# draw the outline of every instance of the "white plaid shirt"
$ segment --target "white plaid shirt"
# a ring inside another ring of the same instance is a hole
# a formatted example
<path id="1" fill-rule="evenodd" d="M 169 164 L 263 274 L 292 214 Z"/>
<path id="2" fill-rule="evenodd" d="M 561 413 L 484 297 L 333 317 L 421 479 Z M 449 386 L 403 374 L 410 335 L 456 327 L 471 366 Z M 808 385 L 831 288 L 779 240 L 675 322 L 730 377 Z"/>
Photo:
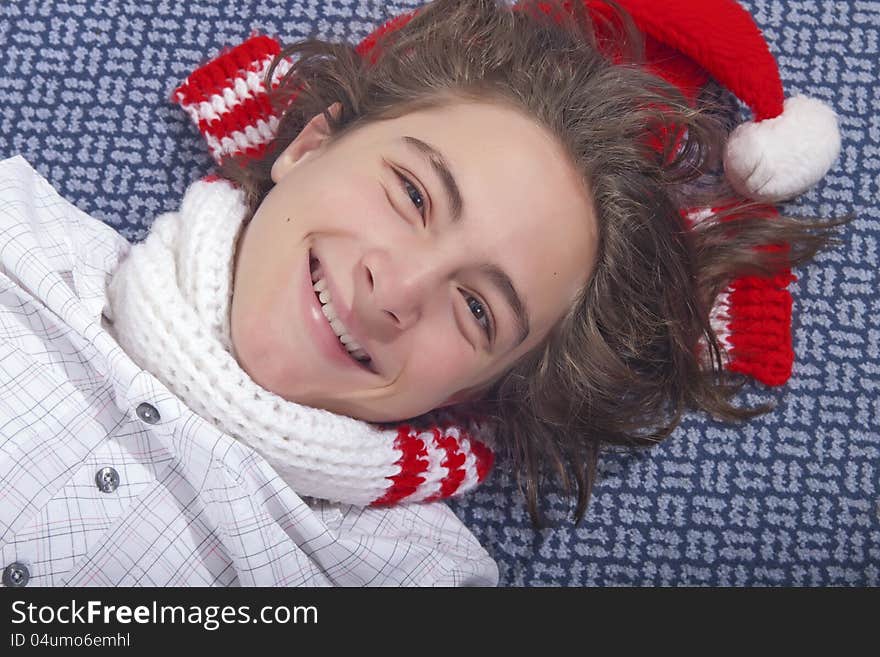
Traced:
<path id="1" fill-rule="evenodd" d="M 382 508 L 362 508 L 299 497 L 259 455 L 192 412 L 155 377 L 134 364 L 102 324 L 106 282 L 131 245 L 117 231 L 67 202 L 20 155 L 0 162 L 0 563 L 5 583 L 44 586 L 95 586 L 498 585 L 498 567 L 462 522 L 441 502 Z"/>

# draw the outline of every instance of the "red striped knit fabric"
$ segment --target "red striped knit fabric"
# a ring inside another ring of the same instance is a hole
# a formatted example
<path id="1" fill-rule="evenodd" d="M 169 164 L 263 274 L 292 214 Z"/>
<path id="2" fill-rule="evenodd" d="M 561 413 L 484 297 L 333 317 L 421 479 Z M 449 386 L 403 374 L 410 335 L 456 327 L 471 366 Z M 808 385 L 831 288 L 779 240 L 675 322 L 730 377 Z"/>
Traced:
<path id="1" fill-rule="evenodd" d="M 403 425 L 398 428 L 398 436 L 394 446 L 403 453 L 397 463 L 401 468 L 400 472 L 391 478 L 391 485 L 386 491 L 384 496 L 374 501 L 373 505 L 378 506 L 394 504 L 413 495 L 420 485 L 425 482 L 424 474 L 427 470 L 429 465 L 427 445 L 409 426 Z"/>
<path id="2" fill-rule="evenodd" d="M 373 502 L 373 506 L 391 505 L 403 501 L 418 501 L 429 502 L 454 496 L 459 491 L 465 489 L 469 490 L 486 478 L 494 462 L 494 455 L 490 448 L 453 422 L 420 431 L 407 424 L 399 425 L 395 446 L 402 454 L 397 463 L 402 470 L 390 478 L 390 485 L 383 496 Z M 440 467 L 432 467 L 437 462 Z"/>

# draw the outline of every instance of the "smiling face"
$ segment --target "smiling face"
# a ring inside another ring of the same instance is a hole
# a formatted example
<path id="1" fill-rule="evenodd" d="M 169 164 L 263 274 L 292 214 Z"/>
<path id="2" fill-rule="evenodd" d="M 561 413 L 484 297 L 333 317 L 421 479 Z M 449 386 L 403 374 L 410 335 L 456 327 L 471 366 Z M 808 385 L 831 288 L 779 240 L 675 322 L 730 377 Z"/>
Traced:
<path id="1" fill-rule="evenodd" d="M 596 257 L 597 231 L 591 199 L 550 134 L 514 110 L 496 105 L 459 102 L 365 125 L 331 143 L 324 115 L 318 114 L 276 160 L 270 173 L 274 184 L 237 241 L 230 332 L 237 361 L 256 383 L 288 400 L 373 422 L 399 421 L 479 395 L 524 354 L 541 342 L 589 280 Z M 345 343 L 353 338 L 371 358 L 367 368 L 347 355 L 335 333 L 342 330 Z M 332 328 L 313 289 L 311 261 L 324 283 L 318 283 L 337 318 Z"/>

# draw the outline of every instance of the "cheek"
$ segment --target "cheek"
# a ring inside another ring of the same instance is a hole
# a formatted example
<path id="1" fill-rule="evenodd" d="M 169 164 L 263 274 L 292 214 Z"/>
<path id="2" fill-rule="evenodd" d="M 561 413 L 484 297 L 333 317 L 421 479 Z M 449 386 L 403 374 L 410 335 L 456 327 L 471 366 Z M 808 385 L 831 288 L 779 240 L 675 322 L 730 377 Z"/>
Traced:
<path id="1" fill-rule="evenodd" d="M 405 218 L 400 216 L 397 208 L 394 204 L 394 188 L 387 185 L 378 174 L 367 176 L 349 172 L 321 182 L 322 186 L 310 189 L 304 201 L 303 216 L 308 223 L 308 229 L 318 231 L 339 231 L 343 234 L 355 236 L 359 239 L 395 240 L 408 233 L 394 234 L 388 229 L 405 231 L 408 227 Z"/>
<path id="2" fill-rule="evenodd" d="M 253 242 L 248 246 L 254 250 L 247 253 L 235 275 L 230 321 L 232 341 L 238 363 L 260 384 L 281 376 L 279 368 L 284 362 L 279 356 L 290 339 L 290 333 L 295 330 L 295 302 L 299 299 L 295 295 L 298 270 L 291 257 L 280 257 L 277 244 L 274 248 L 270 244 Z"/>
<path id="3" fill-rule="evenodd" d="M 437 320 L 420 332 L 411 345 L 410 371 L 411 377 L 409 381 L 416 394 L 446 397 L 451 392 L 474 382 L 479 361 L 470 344 L 460 334 L 454 321 L 445 322 L 439 328 Z"/>
<path id="4" fill-rule="evenodd" d="M 241 367 L 255 378 L 254 373 L 265 372 L 277 358 L 277 348 L 275 336 L 275 314 L 266 312 L 264 300 L 251 294 L 240 292 L 233 297 L 231 320 L 231 337 L 236 357 Z"/>

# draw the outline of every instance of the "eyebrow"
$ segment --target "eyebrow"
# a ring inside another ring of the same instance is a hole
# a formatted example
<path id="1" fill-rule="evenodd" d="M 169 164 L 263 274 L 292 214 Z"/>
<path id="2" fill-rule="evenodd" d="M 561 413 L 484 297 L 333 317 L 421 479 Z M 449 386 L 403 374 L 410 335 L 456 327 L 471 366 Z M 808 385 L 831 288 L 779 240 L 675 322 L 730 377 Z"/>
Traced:
<path id="1" fill-rule="evenodd" d="M 422 140 L 411 136 L 404 136 L 399 140 L 421 155 L 425 162 L 431 166 L 441 181 L 448 205 L 451 209 L 452 225 L 458 225 L 463 221 L 464 200 L 455 178 L 444 156 L 437 148 Z M 522 343 L 530 333 L 530 323 L 528 310 L 509 275 L 500 267 L 493 263 L 487 263 L 480 266 L 480 272 L 487 276 L 490 282 L 505 299 L 512 309 L 518 335 L 517 342 L 514 348 Z"/>

